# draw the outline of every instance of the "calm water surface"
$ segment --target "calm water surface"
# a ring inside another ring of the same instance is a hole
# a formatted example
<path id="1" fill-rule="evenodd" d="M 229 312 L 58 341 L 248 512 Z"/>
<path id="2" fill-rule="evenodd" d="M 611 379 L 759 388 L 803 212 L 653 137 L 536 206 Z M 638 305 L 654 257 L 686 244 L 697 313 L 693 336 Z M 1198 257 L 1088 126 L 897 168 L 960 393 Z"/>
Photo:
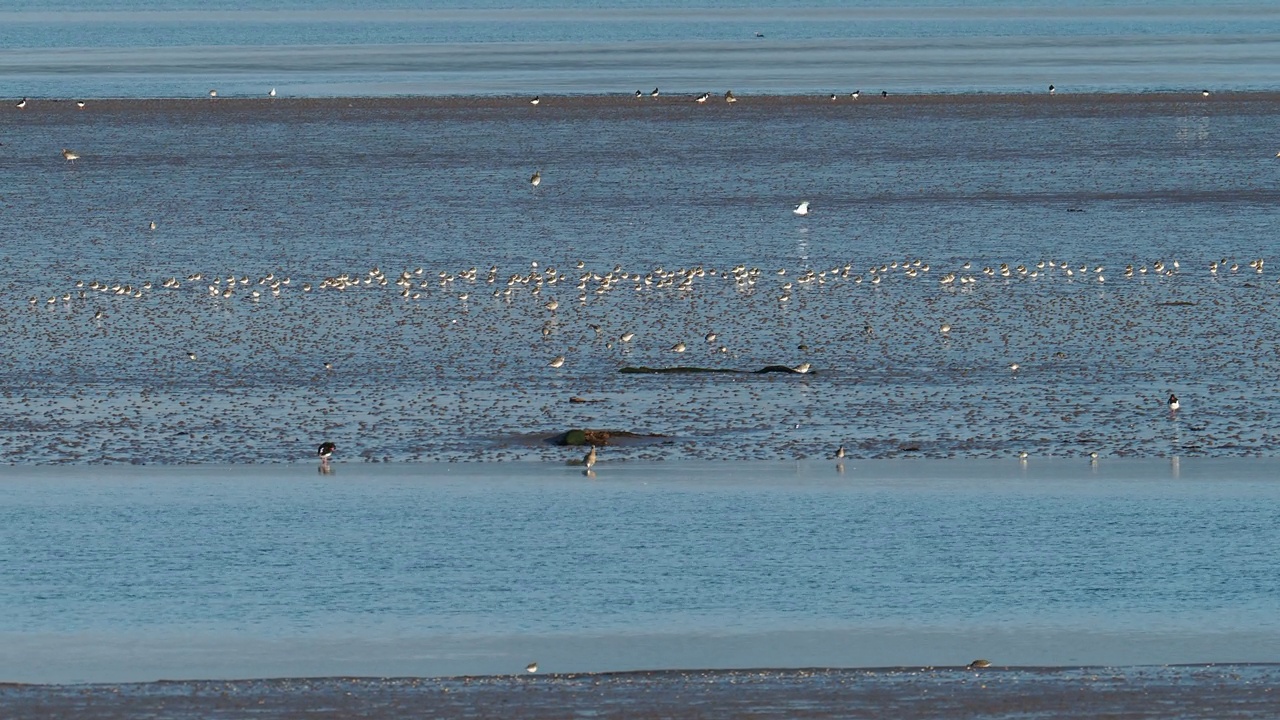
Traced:
<path id="1" fill-rule="evenodd" d="M 1087 2 L 1065 7 L 1053 2 L 952 2 L 927 5 L 875 2 L 769 2 L 740 7 L 702 3 L 537 0 L 433 5 L 382 0 L 355 11 L 342 2 L 272 3 L 250 0 L 218 2 L 116 0 L 111 2 L 8 3 L 0 13 L 0 97 L 195 97 L 217 87 L 223 96 L 263 96 L 271 86 L 290 96 L 490 94 L 627 92 L 656 85 L 684 94 L 732 88 L 740 92 L 811 93 L 854 90 L 904 92 L 1041 91 L 1051 83 L 1078 91 L 1141 91 L 1179 89 L 1261 90 L 1275 88 L 1275 59 L 1280 53 L 1280 8 L 1260 1 L 1222 6 L 1183 2 Z"/>
<path id="2" fill-rule="evenodd" d="M 574 468 L 548 465 L 339 465 L 331 476 L 310 468 L 10 469 L 1 477 L 0 538 L 7 550 L 0 562 L 0 679 L 54 681 L 325 675 L 423 675 L 518 672 L 533 657 L 551 672 L 699 667 L 958 665 L 985 654 L 1011 665 L 1142 664 L 1177 662 L 1275 661 L 1279 567 L 1274 557 L 1280 496 L 1271 461 L 1111 461 L 1086 470 L 1076 462 L 979 462 L 755 463 L 748 479 L 733 464 L 600 464 L 594 480 Z"/>

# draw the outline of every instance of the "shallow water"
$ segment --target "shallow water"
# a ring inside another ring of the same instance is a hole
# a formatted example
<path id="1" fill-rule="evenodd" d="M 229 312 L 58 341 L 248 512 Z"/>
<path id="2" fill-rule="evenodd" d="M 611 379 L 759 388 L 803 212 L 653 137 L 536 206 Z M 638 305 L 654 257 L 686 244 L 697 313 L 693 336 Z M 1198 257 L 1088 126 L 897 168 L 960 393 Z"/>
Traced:
<path id="1" fill-rule="evenodd" d="M 117 0 L 108 3 L 68 0 L 55 3 L 8 3 L 0 15 L 0 97 L 198 97 L 217 87 L 222 96 L 261 97 L 273 86 L 289 97 L 629 92 L 659 86 L 681 94 L 730 89 L 752 93 L 903 92 L 1039 92 L 1052 83 L 1073 91 L 1258 90 L 1274 88 L 1274 59 L 1280 52 L 1280 12 L 1269 2 L 1244 2 L 1222 7 L 1190 3 L 1079 2 L 1068 8 L 1053 2 L 953 2 L 922 7 L 865 0 L 832 4 L 778 0 L 741 7 L 702 3 L 538 0 L 422 6 L 395 0 L 368 3 L 356 12 L 343 2 L 282 3 L 242 0 L 216 2 Z"/>
<path id="2" fill-rule="evenodd" d="M 0 178 L 7 217 L 0 289 L 0 438 L 8 463 L 284 462 L 308 458 L 323 438 L 337 442 L 340 458 L 372 461 L 564 459 L 582 454 L 544 441 L 571 427 L 603 427 L 663 435 L 656 441 L 606 449 L 608 459 L 789 459 L 828 456 L 843 443 L 854 457 L 1173 456 L 1246 456 L 1273 452 L 1280 399 L 1260 390 L 1278 383 L 1274 270 L 1267 263 L 1280 183 L 1267 119 L 1280 108 L 1270 95 L 899 98 L 839 102 L 776 97 L 700 106 L 685 99 L 577 98 L 531 106 L 522 100 L 209 101 L 50 103 L 0 110 L 14 170 Z M 694 365 L 745 371 L 806 362 L 816 372 L 801 374 L 624 375 L 621 367 Z M 803 198 L 814 208 L 802 219 L 789 211 Z M 83 155 L 71 164 L 58 155 L 69 145 Z M 1177 415 L 1164 407 L 1170 392 L 1182 399 Z"/>
<path id="3" fill-rule="evenodd" d="M 956 666 L 984 656 L 1004 666 L 1135 665 L 1187 662 L 1274 662 L 1279 637 L 1275 515 L 1280 499 L 1274 461 L 1187 459 L 1178 462 L 1113 460 L 1083 467 L 1076 461 L 891 461 L 791 463 L 600 463 L 591 479 L 578 468 L 546 463 L 388 465 L 340 464 L 327 476 L 310 467 L 8 468 L 0 476 L 0 608 L 0 681 L 63 682 L 356 675 L 385 677 L 518 673 L 532 659 L 550 673 L 678 668 Z"/>

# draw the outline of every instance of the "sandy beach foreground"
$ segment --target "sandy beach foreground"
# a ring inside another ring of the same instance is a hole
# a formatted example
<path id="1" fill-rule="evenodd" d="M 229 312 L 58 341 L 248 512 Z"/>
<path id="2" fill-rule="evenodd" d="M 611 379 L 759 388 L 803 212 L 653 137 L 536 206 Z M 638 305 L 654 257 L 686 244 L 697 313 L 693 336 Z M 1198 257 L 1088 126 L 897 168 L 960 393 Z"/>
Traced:
<path id="1" fill-rule="evenodd" d="M 763 670 L 728 672 L 688 671 L 585 675 L 450 678 L 446 680 L 349 678 L 293 679 L 228 682 L 168 682 L 128 685 L 50 686 L 0 685 L 0 705 L 11 720 L 54 717 L 255 718 L 328 717 L 382 719 L 431 717 L 624 718 L 982 718 L 1260 718 L 1273 716 L 1280 679 L 1280 665 L 1229 665 L 1120 668 L 900 668 L 857 670 Z"/>

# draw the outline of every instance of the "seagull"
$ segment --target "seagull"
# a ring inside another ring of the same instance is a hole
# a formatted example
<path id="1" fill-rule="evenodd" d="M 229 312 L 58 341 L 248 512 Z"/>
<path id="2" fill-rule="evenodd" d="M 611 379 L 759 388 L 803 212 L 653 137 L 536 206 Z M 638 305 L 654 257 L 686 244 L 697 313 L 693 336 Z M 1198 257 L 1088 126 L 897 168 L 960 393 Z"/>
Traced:
<path id="1" fill-rule="evenodd" d="M 596 448 L 593 444 L 590 450 L 583 458 L 583 463 L 587 470 L 589 470 L 596 464 L 597 458 L 597 452 Z"/>
<path id="2" fill-rule="evenodd" d="M 531 105 L 538 105 L 540 102 L 540 96 L 536 96 L 529 101 Z"/>
<path id="3" fill-rule="evenodd" d="M 27 103 L 27 98 L 25 97 L 21 99 L 21 100 L 16 106 L 17 108 L 22 109 L 26 107 Z"/>
<path id="4" fill-rule="evenodd" d="M 336 445 L 332 442 L 326 441 L 319 445 L 317 452 L 318 457 L 320 457 L 322 464 L 328 464 L 330 458 L 336 450 Z"/>
<path id="5" fill-rule="evenodd" d="M 794 214 L 803 216 L 808 214 L 809 210 L 809 201 L 805 200 L 807 201 L 803 201 L 792 210 Z"/>
<path id="6" fill-rule="evenodd" d="M 81 157 L 77 152 L 72 150 L 64 148 L 62 151 L 62 156 L 69 162 L 73 162 Z"/>
<path id="7" fill-rule="evenodd" d="M 1168 401 L 1168 406 L 1171 412 L 1176 412 L 1180 407 L 1180 402 L 1176 395 L 1170 394 Z"/>
<path id="8" fill-rule="evenodd" d="M 530 178 L 530 182 L 533 187 L 536 187 L 540 185 L 541 179 L 540 170 L 534 173 Z"/>
<path id="9" fill-rule="evenodd" d="M 271 97 L 276 97 L 277 93 L 276 88 L 272 87 L 268 94 L 270 98 Z"/>

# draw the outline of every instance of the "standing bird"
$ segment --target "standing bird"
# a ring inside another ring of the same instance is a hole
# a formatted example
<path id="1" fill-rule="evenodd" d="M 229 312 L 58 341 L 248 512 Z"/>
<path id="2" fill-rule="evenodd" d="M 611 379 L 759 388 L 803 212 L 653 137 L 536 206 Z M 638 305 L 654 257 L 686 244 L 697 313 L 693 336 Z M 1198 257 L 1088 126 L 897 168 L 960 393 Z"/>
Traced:
<path id="1" fill-rule="evenodd" d="M 583 464 L 589 472 L 597 461 L 597 448 L 592 444 L 590 451 L 583 457 Z"/>
<path id="2" fill-rule="evenodd" d="M 734 103 L 738 101 L 736 97 L 730 89 L 725 94 L 724 98 L 727 103 Z"/>
<path id="3" fill-rule="evenodd" d="M 1180 407 L 1180 402 L 1175 394 L 1170 394 L 1168 401 L 1168 406 L 1171 412 L 1176 412 Z"/>
<path id="4" fill-rule="evenodd" d="M 538 662 L 531 662 L 526 667 L 526 671 L 529 673 L 536 673 L 538 670 Z"/>
<path id="5" fill-rule="evenodd" d="M 209 92 L 209 97 L 211 98 L 215 98 L 219 95 L 216 89 L 211 89 Z"/>
<path id="6" fill-rule="evenodd" d="M 268 94 L 270 98 L 271 97 L 276 97 L 277 93 L 276 88 L 272 87 Z"/>
<path id="7" fill-rule="evenodd" d="M 696 97 L 696 103 L 704 103 L 710 98 L 710 93 L 704 92 Z"/>
<path id="8" fill-rule="evenodd" d="M 651 92 L 649 96 L 655 98 L 659 96 L 659 88 L 655 87 Z"/>
<path id="9" fill-rule="evenodd" d="M 641 90 L 637 89 L 635 92 L 635 97 L 637 98 L 641 98 L 643 94 Z"/>
<path id="10" fill-rule="evenodd" d="M 73 162 L 81 157 L 77 152 L 72 150 L 64 148 L 62 151 L 62 157 L 69 162 Z"/>
<path id="11" fill-rule="evenodd" d="M 1048 88 L 1048 92 L 1052 95 L 1056 93 L 1056 89 L 1054 85 L 1050 84 Z"/>
<path id="12" fill-rule="evenodd" d="M 15 106 L 19 109 L 24 109 L 27 105 L 27 98 L 23 97 L 19 103 Z"/>
<path id="13" fill-rule="evenodd" d="M 794 214 L 802 216 L 807 215 L 809 211 L 809 207 L 810 203 L 806 200 L 807 201 L 803 201 L 792 210 Z"/>
<path id="14" fill-rule="evenodd" d="M 846 457 L 846 449 L 844 445 L 840 445 L 835 454 L 836 459 L 842 459 Z"/>
<path id="15" fill-rule="evenodd" d="M 540 96 L 536 96 L 530 100 L 530 104 L 535 106 L 539 104 L 540 102 Z"/>
<path id="16" fill-rule="evenodd" d="M 323 465 L 327 465 L 331 457 L 336 450 L 336 446 L 333 442 L 325 441 L 319 445 L 317 452 L 318 457 L 320 458 Z"/>
<path id="17" fill-rule="evenodd" d="M 76 105 L 78 109 L 82 109 L 86 106 L 84 101 L 78 101 L 77 100 Z"/>
<path id="18" fill-rule="evenodd" d="M 540 170 L 537 170 L 531 177 L 529 182 L 535 188 L 539 186 L 542 180 Z"/>

